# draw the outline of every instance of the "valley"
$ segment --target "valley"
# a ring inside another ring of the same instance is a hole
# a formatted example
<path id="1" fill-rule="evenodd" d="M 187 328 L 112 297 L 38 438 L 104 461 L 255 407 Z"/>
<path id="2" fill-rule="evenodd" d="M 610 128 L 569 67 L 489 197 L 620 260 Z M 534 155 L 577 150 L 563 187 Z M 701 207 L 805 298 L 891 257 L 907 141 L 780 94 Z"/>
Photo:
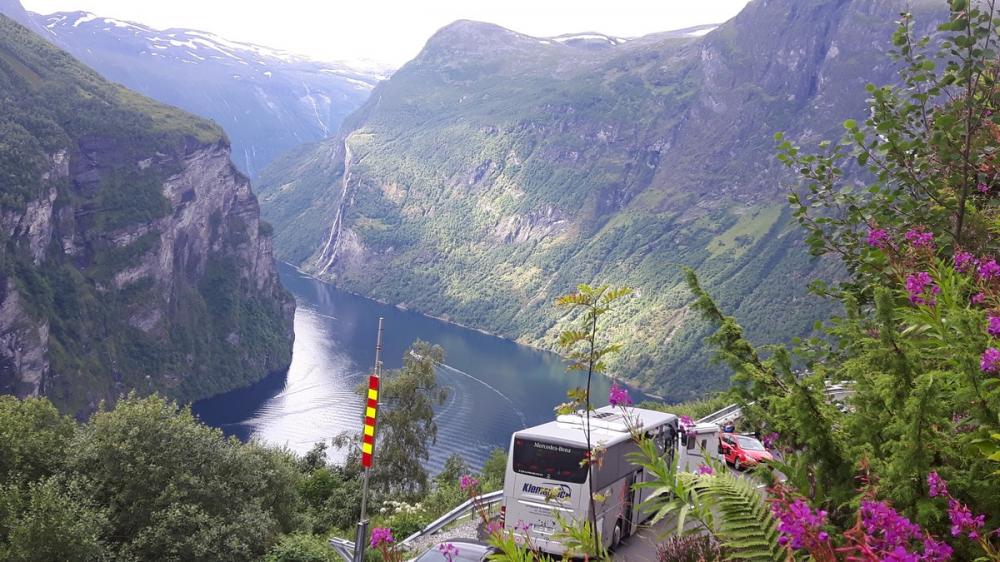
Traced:
<path id="1" fill-rule="evenodd" d="M 291 152 L 263 172 L 258 183 L 264 217 L 274 225 L 278 256 L 346 289 L 549 350 L 568 321 L 550 303 L 583 281 L 635 286 L 640 298 L 616 313 L 609 337 L 626 343 L 611 365 L 612 372 L 674 402 L 726 387 L 728 371 L 711 363 L 702 343 L 709 330 L 692 312 L 680 270 L 693 266 L 728 312 L 754 325 L 759 344 L 807 334 L 831 306 L 806 294 L 808 280 L 837 271 L 834 263 L 810 258 L 785 205 L 791 181 L 774 157 L 774 132 L 784 131 L 801 143 L 839 136 L 838 119 L 862 112 L 865 84 L 892 81 L 894 70 L 882 57 L 900 3 L 754 1 L 738 17 L 720 26 L 620 40 L 600 36 L 574 41 L 532 37 L 486 23 L 459 20 L 436 33 L 417 57 L 375 88 L 366 104 L 346 119 L 341 136 Z M 914 5 L 921 30 L 931 29 L 942 13 L 933 3 Z"/>

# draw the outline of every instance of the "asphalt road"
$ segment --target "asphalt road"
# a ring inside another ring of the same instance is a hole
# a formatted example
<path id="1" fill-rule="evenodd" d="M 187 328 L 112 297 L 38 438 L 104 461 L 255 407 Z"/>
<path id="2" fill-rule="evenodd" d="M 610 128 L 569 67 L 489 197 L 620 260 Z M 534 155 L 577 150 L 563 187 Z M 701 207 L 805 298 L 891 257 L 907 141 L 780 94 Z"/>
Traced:
<path id="1" fill-rule="evenodd" d="M 664 541 L 666 537 L 676 533 L 676 518 L 671 515 L 654 525 L 644 525 L 638 532 L 623 540 L 613 554 L 613 560 L 624 562 L 656 562 L 656 555 L 657 545 Z M 689 517 L 684 527 L 689 531 L 698 525 Z M 744 478 L 752 478 L 749 474 L 736 472 Z M 763 490 L 763 485 L 757 485 L 759 489 Z"/>
<path id="2" fill-rule="evenodd" d="M 676 520 L 672 515 L 652 526 L 643 525 L 638 532 L 623 540 L 613 554 L 613 560 L 626 562 L 656 562 L 656 555 L 657 545 L 670 535 L 676 533 Z M 692 520 L 685 523 L 688 528 L 692 527 Z"/>

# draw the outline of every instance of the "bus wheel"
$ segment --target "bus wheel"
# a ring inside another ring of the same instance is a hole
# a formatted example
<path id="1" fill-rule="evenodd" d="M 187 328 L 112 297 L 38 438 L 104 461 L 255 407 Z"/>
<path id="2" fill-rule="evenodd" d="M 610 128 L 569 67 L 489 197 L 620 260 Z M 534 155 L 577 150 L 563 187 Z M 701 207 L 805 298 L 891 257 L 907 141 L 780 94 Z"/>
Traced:
<path id="1" fill-rule="evenodd" d="M 620 520 L 616 524 L 613 533 L 612 537 L 611 548 L 616 548 L 620 544 L 622 537 L 622 524 Z"/>

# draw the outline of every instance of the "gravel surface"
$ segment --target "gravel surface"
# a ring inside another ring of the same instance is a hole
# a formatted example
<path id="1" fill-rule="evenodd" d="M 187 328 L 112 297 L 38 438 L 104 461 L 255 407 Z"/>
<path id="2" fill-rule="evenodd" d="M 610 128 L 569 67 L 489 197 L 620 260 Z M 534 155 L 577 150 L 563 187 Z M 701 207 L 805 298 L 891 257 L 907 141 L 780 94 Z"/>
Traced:
<path id="1" fill-rule="evenodd" d="M 443 530 L 431 535 L 427 535 L 419 538 L 412 543 L 409 556 L 415 557 L 433 547 L 439 543 L 459 539 L 470 539 L 477 540 L 479 523 L 478 519 L 473 519 L 452 528 Z"/>

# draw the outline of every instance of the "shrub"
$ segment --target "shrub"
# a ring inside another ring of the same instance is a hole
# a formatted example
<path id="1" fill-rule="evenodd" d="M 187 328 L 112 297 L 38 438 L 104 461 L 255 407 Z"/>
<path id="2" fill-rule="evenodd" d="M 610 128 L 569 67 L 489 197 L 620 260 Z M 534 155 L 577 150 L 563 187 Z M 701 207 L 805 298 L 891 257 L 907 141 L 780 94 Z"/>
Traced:
<path id="1" fill-rule="evenodd" d="M 686 535 L 680 536 L 676 535 L 670 537 L 657 547 L 657 562 L 714 562 L 723 560 L 722 548 L 709 535 Z"/>

